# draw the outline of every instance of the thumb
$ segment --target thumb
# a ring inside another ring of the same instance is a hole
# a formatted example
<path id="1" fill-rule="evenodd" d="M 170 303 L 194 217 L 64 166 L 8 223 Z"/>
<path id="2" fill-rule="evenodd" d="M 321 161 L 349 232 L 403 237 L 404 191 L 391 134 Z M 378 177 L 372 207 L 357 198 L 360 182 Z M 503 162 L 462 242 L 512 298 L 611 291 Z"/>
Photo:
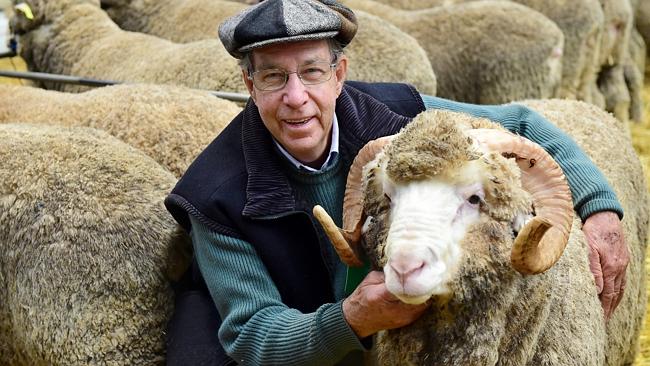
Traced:
<path id="1" fill-rule="evenodd" d="M 384 282 L 384 273 L 380 271 L 370 271 L 366 276 L 363 281 L 367 284 L 380 284 Z"/>

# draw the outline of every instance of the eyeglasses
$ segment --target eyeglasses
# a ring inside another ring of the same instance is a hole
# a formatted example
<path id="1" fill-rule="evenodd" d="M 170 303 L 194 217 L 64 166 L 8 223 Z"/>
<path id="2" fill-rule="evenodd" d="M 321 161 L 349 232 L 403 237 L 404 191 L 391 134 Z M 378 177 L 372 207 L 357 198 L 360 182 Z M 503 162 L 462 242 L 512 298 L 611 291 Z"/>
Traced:
<path id="1" fill-rule="evenodd" d="M 248 75 L 248 79 L 252 81 L 254 86 L 258 89 L 264 91 L 274 91 L 282 89 L 286 84 L 290 74 L 295 73 L 304 85 L 314 85 L 323 83 L 331 79 L 333 73 L 332 70 L 337 66 L 337 62 L 331 63 L 322 61 L 310 63 L 306 65 L 300 66 L 297 71 L 289 72 L 282 69 L 266 69 L 253 72 Z"/>

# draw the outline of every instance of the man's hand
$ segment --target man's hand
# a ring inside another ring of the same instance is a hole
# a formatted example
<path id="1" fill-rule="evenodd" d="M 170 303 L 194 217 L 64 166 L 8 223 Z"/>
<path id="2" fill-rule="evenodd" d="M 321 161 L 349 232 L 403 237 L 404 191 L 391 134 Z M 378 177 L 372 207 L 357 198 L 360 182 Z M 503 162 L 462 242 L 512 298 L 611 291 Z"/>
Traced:
<path id="1" fill-rule="evenodd" d="M 629 262 L 629 254 L 623 233 L 622 225 L 616 213 L 609 211 L 596 213 L 586 219 L 582 229 L 586 237 L 590 249 L 589 258 L 590 268 L 594 276 L 599 297 L 607 320 L 622 299 L 624 293 L 626 268 Z"/>
<path id="2" fill-rule="evenodd" d="M 426 303 L 418 305 L 411 305 L 403 303 L 388 291 L 385 285 L 383 272 L 371 271 L 350 296 L 343 301 L 343 312 L 346 320 L 358 337 L 364 338 L 381 330 L 402 327 L 414 321 L 430 306 Z"/>

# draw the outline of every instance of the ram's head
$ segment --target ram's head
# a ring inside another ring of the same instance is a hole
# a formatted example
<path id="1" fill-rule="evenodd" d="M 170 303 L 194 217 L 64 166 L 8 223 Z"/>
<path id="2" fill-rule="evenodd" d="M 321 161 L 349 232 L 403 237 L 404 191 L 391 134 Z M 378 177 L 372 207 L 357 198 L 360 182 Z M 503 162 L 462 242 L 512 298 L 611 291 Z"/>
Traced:
<path id="1" fill-rule="evenodd" d="M 384 269 L 387 288 L 405 303 L 422 303 L 434 295 L 447 293 L 463 252 L 462 240 L 478 225 L 507 223 L 516 237 L 510 253 L 511 265 L 522 274 L 536 274 L 547 270 L 559 259 L 567 242 L 573 214 L 571 195 L 561 170 L 552 158 L 538 145 L 506 131 L 485 120 L 447 111 L 429 111 L 420 115 L 399 134 L 370 142 L 359 153 L 350 170 L 344 203 L 343 229 L 337 228 L 329 216 L 318 205 L 313 212 L 325 229 L 342 260 L 351 267 L 361 265 L 360 257 L 365 253 L 376 267 Z"/>

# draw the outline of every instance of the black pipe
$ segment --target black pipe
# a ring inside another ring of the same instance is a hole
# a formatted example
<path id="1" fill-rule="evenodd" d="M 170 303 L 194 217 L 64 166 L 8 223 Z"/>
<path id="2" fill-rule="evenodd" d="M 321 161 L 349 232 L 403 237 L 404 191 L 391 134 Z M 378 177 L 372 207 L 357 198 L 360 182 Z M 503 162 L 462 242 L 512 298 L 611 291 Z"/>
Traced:
<path id="1" fill-rule="evenodd" d="M 81 85 L 95 87 L 107 86 L 111 85 L 122 84 L 122 82 L 106 80 L 101 80 L 86 78 L 64 75 L 36 72 L 11 71 L 7 70 L 0 70 L 0 76 L 3 77 L 16 78 L 40 81 L 46 81 Z M 237 102 L 246 102 L 250 96 L 244 94 L 214 91 L 207 91 L 215 96 L 220 98 Z"/>
<path id="2" fill-rule="evenodd" d="M 17 56 L 17 54 L 12 50 L 9 51 L 0 53 L 0 58 L 8 58 Z"/>

